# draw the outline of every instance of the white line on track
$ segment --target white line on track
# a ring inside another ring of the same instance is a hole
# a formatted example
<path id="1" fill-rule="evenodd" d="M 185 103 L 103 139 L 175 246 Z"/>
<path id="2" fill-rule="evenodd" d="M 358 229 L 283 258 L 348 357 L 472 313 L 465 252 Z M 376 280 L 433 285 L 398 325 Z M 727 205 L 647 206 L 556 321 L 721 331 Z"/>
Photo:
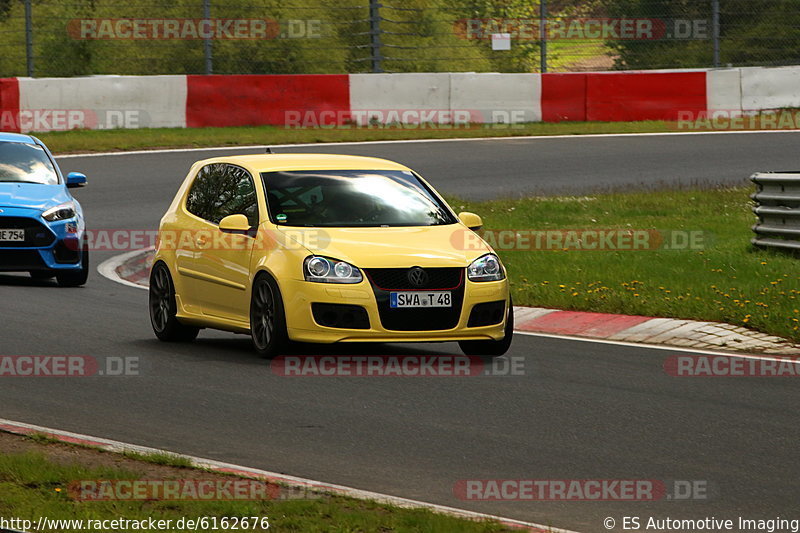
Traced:
<path id="1" fill-rule="evenodd" d="M 552 338 L 573 341 L 615 345 L 648 349 L 683 352 L 701 355 L 711 355 L 735 358 L 753 359 L 800 364 L 800 360 L 795 357 L 787 356 L 783 357 L 779 356 L 748 354 L 696 349 L 667 345 L 661 345 L 620 341 L 604 339 L 598 339 L 556 334 L 531 332 L 525 331 L 515 330 L 515 335 L 522 335 Z"/>
<path id="2" fill-rule="evenodd" d="M 84 443 L 116 453 L 131 452 L 142 454 L 164 454 L 188 460 L 196 467 L 223 472 L 231 472 L 253 478 L 265 479 L 276 483 L 364 500 L 369 500 L 404 508 L 416 508 L 427 509 L 434 512 L 474 520 L 494 520 L 511 527 L 551 533 L 578 533 L 570 530 L 554 528 L 549 526 L 481 513 L 415 500 L 292 476 L 173 452 L 165 450 L 137 445 L 30 424 L 8 420 L 0 418 L 0 430 L 18 434 L 42 433 L 66 442 Z"/>
<path id="3" fill-rule="evenodd" d="M 693 135 L 722 135 L 745 134 L 788 134 L 800 132 L 800 130 L 737 130 L 735 131 L 715 131 L 711 132 L 699 131 L 675 132 L 621 133 L 570 135 L 553 135 L 463 138 L 391 140 L 369 141 L 356 141 L 321 143 L 275 144 L 266 143 L 259 145 L 207 147 L 203 148 L 183 148 L 128 151 L 58 155 L 55 159 L 62 159 L 84 157 L 96 157 L 177 153 L 227 151 L 264 149 L 268 146 L 272 148 L 288 148 L 326 146 L 350 146 L 396 144 L 440 143 L 445 142 L 490 141 L 565 139 L 582 139 L 628 137 L 678 136 Z"/>

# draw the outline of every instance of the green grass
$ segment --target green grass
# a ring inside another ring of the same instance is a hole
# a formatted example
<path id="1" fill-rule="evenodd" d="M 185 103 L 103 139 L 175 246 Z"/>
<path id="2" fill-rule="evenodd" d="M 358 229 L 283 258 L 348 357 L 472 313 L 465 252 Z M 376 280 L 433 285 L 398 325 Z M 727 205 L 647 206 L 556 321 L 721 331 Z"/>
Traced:
<path id="1" fill-rule="evenodd" d="M 178 468 L 192 468 L 193 464 L 189 459 L 176 455 L 168 453 L 148 453 L 144 454 L 136 452 L 126 451 L 121 454 L 128 458 L 143 462 L 159 465 L 170 466 Z"/>
<path id="2" fill-rule="evenodd" d="M 536 198 L 482 202 L 451 200 L 454 209 L 474 211 L 482 216 L 487 229 L 535 230 L 612 228 L 702 231 L 709 241 L 704 250 L 591 251 L 562 249 L 530 251 L 498 250 L 509 272 L 515 304 L 566 309 L 727 322 L 800 341 L 800 279 L 797 256 L 755 248 L 749 243 L 754 222 L 748 188 L 709 189 L 607 194 L 569 198 Z"/>
<path id="3" fill-rule="evenodd" d="M 57 154 L 76 152 L 94 152 L 166 148 L 262 145 L 301 143 L 420 139 L 520 136 L 529 135 L 555 135 L 656 132 L 676 131 L 674 123 L 659 121 L 644 121 L 640 122 L 585 122 L 533 123 L 509 125 L 477 125 L 447 129 L 387 127 L 362 127 L 327 129 L 294 129 L 270 126 L 207 128 L 170 128 L 99 130 L 77 130 L 36 134 Z"/>
<path id="4" fill-rule="evenodd" d="M 402 509 L 371 502 L 339 497 L 329 497 L 248 502 L 244 501 L 193 502 L 189 501 L 75 501 L 69 496 L 69 482 L 81 480 L 130 479 L 142 478 L 142 474 L 134 470 L 114 467 L 87 467 L 77 463 L 65 464 L 54 462 L 42 453 L 0 454 L 0 517 L 14 517 L 35 520 L 42 516 L 52 519 L 112 519 L 122 517 L 129 519 L 170 519 L 174 522 L 181 518 L 210 517 L 243 517 L 250 516 L 269 517 L 270 529 L 292 532 L 365 532 L 369 531 L 404 532 L 441 532 L 446 533 L 511 531 L 493 522 L 473 522 L 417 509 Z M 78 530 L 64 527 L 58 530 L 65 533 Z M 212 531 L 201 527 L 196 531 Z M 176 528 L 165 531 L 183 531 Z"/>
<path id="5" fill-rule="evenodd" d="M 56 439 L 46 434 L 37 432 L 26 436 L 25 438 L 37 443 L 42 444 L 52 444 L 59 443 L 58 439 Z"/>

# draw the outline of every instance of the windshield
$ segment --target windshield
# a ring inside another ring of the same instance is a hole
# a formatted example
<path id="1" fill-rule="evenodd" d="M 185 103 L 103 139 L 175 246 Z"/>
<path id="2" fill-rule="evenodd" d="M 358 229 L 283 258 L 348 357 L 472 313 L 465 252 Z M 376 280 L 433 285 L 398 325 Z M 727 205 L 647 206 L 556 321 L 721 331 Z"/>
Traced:
<path id="1" fill-rule="evenodd" d="M 45 152 L 40 146 L 31 144 L 11 142 L 0 142 L 0 182 L 25 182 L 51 185 L 58 184 L 58 178 L 54 166 Z"/>
<path id="2" fill-rule="evenodd" d="M 324 227 L 357 227 L 430 226 L 456 223 L 453 215 L 411 171 L 362 170 L 322 170 L 318 171 L 297 171 L 269 172 L 261 174 L 267 197 L 271 222 L 281 225 Z"/>

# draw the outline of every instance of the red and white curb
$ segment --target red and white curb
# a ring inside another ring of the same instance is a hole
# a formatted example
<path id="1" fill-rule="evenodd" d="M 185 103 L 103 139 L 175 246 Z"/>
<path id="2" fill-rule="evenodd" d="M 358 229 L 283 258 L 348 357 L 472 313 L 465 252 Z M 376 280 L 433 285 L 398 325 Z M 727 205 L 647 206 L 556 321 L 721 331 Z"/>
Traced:
<path id="1" fill-rule="evenodd" d="M 4 419 L 0 419 L 0 431 L 21 435 L 42 434 L 61 442 L 89 446 L 113 453 L 135 452 L 141 454 L 165 454 L 178 458 L 188 460 L 195 467 L 219 473 L 230 474 L 315 492 L 373 501 L 398 507 L 424 509 L 434 512 L 475 521 L 488 520 L 495 521 L 507 527 L 538 533 L 578 533 L 573 531 L 527 522 L 430 503 L 327 483 L 228 463 L 181 454 L 159 449 L 137 445 L 14 421 Z"/>
<path id="2" fill-rule="evenodd" d="M 120 255 L 111 258 L 98 265 L 97 269 L 100 274 L 110 280 L 130 287 L 148 290 L 149 284 L 149 274 L 153 259 L 154 251 L 153 247 L 137 250 Z"/>
<path id="3" fill-rule="evenodd" d="M 800 347 L 782 338 L 752 331 L 742 327 L 723 323 L 586 312 L 566 311 L 542 308 L 516 308 L 515 326 L 518 331 L 606 340 L 610 342 L 673 346 L 693 350 L 722 350 L 736 352 L 788 356 L 800 356 Z"/>

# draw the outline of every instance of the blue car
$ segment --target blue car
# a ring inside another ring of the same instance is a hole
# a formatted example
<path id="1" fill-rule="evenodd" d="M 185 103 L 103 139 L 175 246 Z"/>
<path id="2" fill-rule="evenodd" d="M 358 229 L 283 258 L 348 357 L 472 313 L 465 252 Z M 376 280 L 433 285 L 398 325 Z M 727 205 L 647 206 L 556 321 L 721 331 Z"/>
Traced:
<path id="1" fill-rule="evenodd" d="M 34 279 L 56 278 L 60 286 L 81 286 L 88 280 L 89 256 L 84 237 L 85 223 L 81 207 L 67 189 L 84 186 L 87 180 L 85 175 L 75 172 L 63 176 L 51 153 L 41 141 L 32 136 L 0 132 L 0 272 L 29 272 Z"/>

